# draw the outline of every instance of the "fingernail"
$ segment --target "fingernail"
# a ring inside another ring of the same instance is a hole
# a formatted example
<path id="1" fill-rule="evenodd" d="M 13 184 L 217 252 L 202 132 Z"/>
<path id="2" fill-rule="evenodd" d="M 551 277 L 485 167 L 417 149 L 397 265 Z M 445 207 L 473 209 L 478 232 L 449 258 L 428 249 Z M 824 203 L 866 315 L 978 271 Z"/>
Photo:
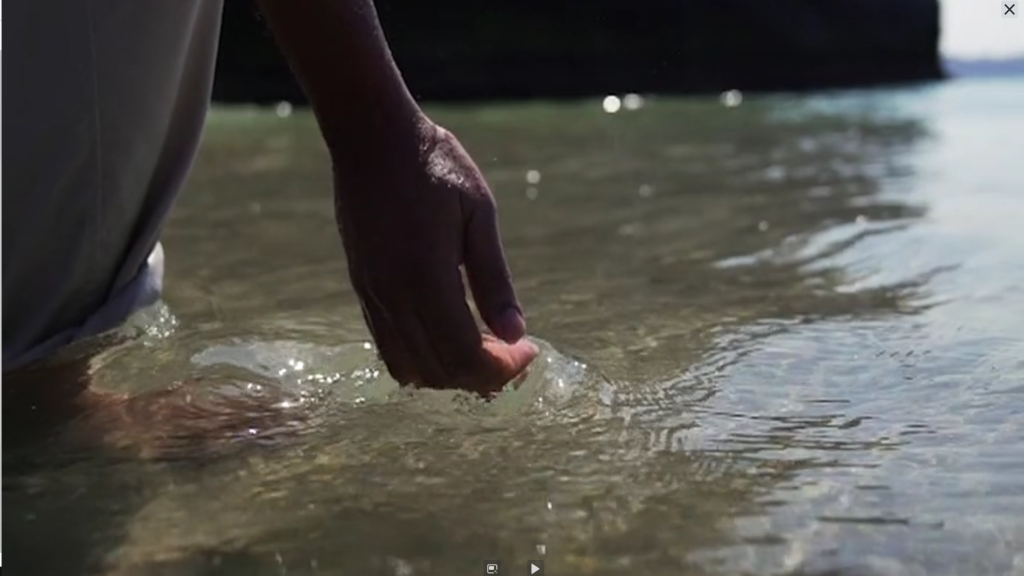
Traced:
<path id="1" fill-rule="evenodd" d="M 528 349 L 530 350 L 532 354 L 537 355 L 539 355 L 540 352 L 540 348 L 533 342 L 529 340 L 527 340 Z"/>
<path id="2" fill-rule="evenodd" d="M 496 335 L 509 343 L 514 343 L 523 337 L 526 333 L 526 324 L 521 312 L 518 308 L 513 307 L 505 310 L 498 321 L 500 333 Z"/>

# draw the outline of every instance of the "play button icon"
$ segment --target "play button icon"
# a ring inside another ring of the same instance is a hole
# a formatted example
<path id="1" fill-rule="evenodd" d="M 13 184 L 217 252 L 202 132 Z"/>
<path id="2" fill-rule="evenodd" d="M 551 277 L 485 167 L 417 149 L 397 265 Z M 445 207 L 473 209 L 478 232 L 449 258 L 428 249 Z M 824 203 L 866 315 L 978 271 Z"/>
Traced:
<path id="1" fill-rule="evenodd" d="M 544 576 L 544 567 L 542 561 L 529 561 L 528 564 L 528 576 Z"/>

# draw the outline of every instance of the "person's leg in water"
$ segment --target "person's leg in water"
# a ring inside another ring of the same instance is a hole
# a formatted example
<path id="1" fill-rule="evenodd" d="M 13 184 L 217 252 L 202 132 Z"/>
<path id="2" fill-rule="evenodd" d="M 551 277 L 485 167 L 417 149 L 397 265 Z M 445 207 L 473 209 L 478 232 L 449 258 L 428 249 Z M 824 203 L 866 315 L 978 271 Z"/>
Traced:
<path id="1" fill-rule="evenodd" d="M 98 437 L 129 437 L 149 427 L 155 438 L 174 425 L 188 428 L 189 412 L 167 392 L 134 399 L 93 389 L 90 366 L 93 352 L 68 353 L 68 346 L 119 326 L 130 314 L 159 300 L 163 273 L 163 253 L 157 239 L 194 158 L 209 104 L 222 9 L 221 0 L 181 0 L 157 3 L 110 0 L 97 2 L 16 0 L 7 6 L 11 26 L 6 43 L 7 106 L 4 133 L 11 145 L 4 147 L 3 298 L 3 409 L 9 442 L 51 428 L 60 423 L 91 418 Z"/>
<path id="2" fill-rule="evenodd" d="M 194 379 L 176 382 L 166 387 L 137 394 L 124 394 L 105 390 L 94 382 L 92 366 L 97 356 L 32 366 L 5 376 L 3 400 L 8 446 L 15 455 L 34 452 L 40 443 L 54 443 L 58 450 L 103 450 L 150 458 L 168 459 L 214 457 L 243 446 L 275 444 L 303 427 L 310 414 L 272 383 L 228 380 L 209 381 Z M 250 393 L 250 388 L 257 388 L 260 393 Z"/>

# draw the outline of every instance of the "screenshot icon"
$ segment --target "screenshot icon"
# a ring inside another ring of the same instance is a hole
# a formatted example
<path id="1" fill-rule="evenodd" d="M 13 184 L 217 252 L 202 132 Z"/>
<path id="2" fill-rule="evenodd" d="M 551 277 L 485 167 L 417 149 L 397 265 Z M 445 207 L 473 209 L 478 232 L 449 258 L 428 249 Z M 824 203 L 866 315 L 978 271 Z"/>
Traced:
<path id="1" fill-rule="evenodd" d="M 485 567 L 485 573 L 490 576 L 497 575 L 499 574 L 499 565 L 496 563 L 487 563 Z"/>

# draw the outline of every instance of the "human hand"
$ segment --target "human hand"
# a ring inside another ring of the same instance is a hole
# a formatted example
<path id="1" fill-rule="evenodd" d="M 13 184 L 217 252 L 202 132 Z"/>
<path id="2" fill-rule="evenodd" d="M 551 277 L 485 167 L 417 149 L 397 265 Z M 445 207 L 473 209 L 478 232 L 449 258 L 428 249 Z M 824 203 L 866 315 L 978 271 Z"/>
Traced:
<path id="1" fill-rule="evenodd" d="M 423 118 L 412 135 L 349 148 L 358 152 L 334 157 L 336 216 L 347 256 L 351 282 L 361 301 L 365 319 L 390 374 L 400 383 L 435 388 L 461 388 L 489 396 L 523 371 L 539 352 L 536 346 L 524 338 L 527 329 L 512 283 L 500 240 L 494 198 L 478 168 L 454 135 Z M 468 305 L 459 267 L 463 265 L 478 309 L 485 324 L 497 338 L 483 337 Z"/>

